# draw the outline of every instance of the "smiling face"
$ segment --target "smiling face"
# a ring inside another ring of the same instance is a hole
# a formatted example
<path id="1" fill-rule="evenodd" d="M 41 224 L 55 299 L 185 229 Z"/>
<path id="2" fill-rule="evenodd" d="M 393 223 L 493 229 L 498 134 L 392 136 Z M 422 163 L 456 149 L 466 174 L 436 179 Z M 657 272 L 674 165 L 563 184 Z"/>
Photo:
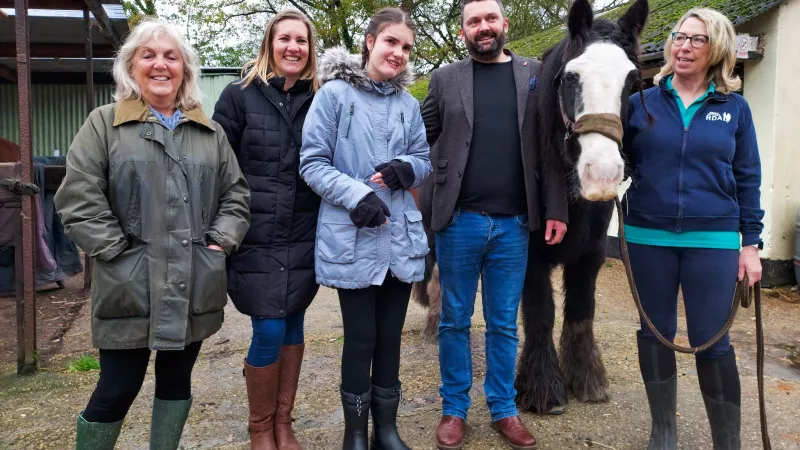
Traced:
<path id="1" fill-rule="evenodd" d="M 177 96 L 184 79 L 184 62 L 180 51 L 176 42 L 169 37 L 162 37 L 158 39 L 150 39 L 137 49 L 133 57 L 131 74 L 138 85 L 143 99 L 149 104 L 155 106 L 172 105 L 176 103 Z"/>
<path id="2" fill-rule="evenodd" d="M 462 28 L 460 32 L 461 37 L 464 41 L 471 56 L 478 61 L 489 62 L 499 57 L 502 52 L 506 39 L 508 28 L 508 19 L 504 18 L 499 6 L 495 0 L 484 0 L 469 3 L 464 6 Z"/>
<path id="3" fill-rule="evenodd" d="M 699 48 L 693 47 L 690 39 L 686 39 L 686 41 L 680 46 L 672 42 L 670 54 L 675 75 L 681 77 L 705 77 L 710 66 L 709 61 L 709 55 L 710 47 L 709 43 Z M 688 36 L 701 35 L 708 36 L 707 28 L 704 22 L 695 17 L 691 17 L 683 22 L 678 31 Z"/>
<path id="4" fill-rule="evenodd" d="M 272 42 L 272 56 L 274 63 L 274 71 L 280 76 L 286 77 L 287 81 L 296 81 L 303 73 L 308 63 L 309 57 L 309 31 L 306 25 L 302 21 L 294 19 L 287 19 L 278 22 L 275 26 Z"/>
<path id="5" fill-rule="evenodd" d="M 386 81 L 399 75 L 406 67 L 414 42 L 414 33 L 404 23 L 388 24 L 375 38 L 371 35 L 367 35 L 367 47 L 369 51 L 368 67 L 368 74 L 374 81 Z"/>

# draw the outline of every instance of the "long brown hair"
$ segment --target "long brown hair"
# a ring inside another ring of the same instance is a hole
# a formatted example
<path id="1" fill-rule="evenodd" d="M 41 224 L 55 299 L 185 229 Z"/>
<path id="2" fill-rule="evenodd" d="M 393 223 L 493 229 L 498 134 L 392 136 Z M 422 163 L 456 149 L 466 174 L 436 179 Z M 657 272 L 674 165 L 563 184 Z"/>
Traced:
<path id="1" fill-rule="evenodd" d="M 290 19 L 302 21 L 306 26 L 308 31 L 309 53 L 308 61 L 304 70 L 299 79 L 312 80 L 312 87 L 315 92 L 319 87 L 316 75 L 317 68 L 316 61 L 316 33 L 313 25 L 306 15 L 295 9 L 289 8 L 280 12 L 270 19 L 266 27 L 264 36 L 257 57 L 245 64 L 242 70 L 242 79 L 244 89 L 258 77 L 265 81 L 280 75 L 275 72 L 275 63 L 273 59 L 273 51 L 272 42 L 276 25 L 281 21 Z"/>
<path id="2" fill-rule="evenodd" d="M 367 43 L 367 37 L 371 36 L 375 39 L 388 25 L 397 24 L 404 24 L 411 30 L 414 35 L 416 34 L 416 27 L 408 14 L 399 8 L 391 7 L 387 7 L 380 10 L 372 16 L 368 25 L 365 30 L 362 48 L 362 68 L 366 67 L 366 65 L 369 59 L 370 53 Z"/>

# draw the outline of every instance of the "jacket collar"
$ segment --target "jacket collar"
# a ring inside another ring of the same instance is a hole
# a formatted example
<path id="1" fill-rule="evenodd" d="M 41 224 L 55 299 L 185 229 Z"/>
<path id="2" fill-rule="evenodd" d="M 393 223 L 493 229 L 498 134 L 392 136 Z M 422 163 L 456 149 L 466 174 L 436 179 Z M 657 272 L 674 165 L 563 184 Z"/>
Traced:
<path id="1" fill-rule="evenodd" d="M 324 52 L 319 61 L 318 70 L 320 85 L 335 79 L 341 79 L 352 85 L 369 90 L 374 90 L 379 93 L 386 95 L 407 90 L 414 81 L 413 65 L 409 62 L 404 70 L 394 78 L 384 82 L 376 82 L 370 79 L 365 68 L 361 67 L 362 56 L 351 54 L 343 47 L 334 47 Z"/>
<path id="2" fill-rule="evenodd" d="M 294 85 L 286 91 L 284 91 L 285 77 L 273 77 L 268 80 L 267 84 L 273 87 L 279 92 L 288 92 L 294 94 L 299 92 L 303 92 L 311 90 L 311 80 L 305 79 L 301 79 L 296 81 Z M 260 78 L 256 80 L 260 82 Z"/>
<path id="3" fill-rule="evenodd" d="M 129 122 L 146 122 L 150 116 L 151 112 L 146 102 L 142 99 L 124 99 L 117 103 L 114 119 L 113 126 L 117 126 Z M 186 110 L 182 110 L 183 119 L 194 122 L 200 125 L 204 126 L 212 131 L 216 131 L 199 105 L 194 107 Z"/>
<path id="4" fill-rule="evenodd" d="M 668 86 L 667 80 L 671 78 L 673 74 L 670 74 L 663 77 L 659 81 L 659 87 L 662 93 L 672 97 L 674 95 Z M 710 99 L 715 101 L 722 102 L 728 101 L 730 96 L 719 91 L 715 91 L 710 97 Z"/>

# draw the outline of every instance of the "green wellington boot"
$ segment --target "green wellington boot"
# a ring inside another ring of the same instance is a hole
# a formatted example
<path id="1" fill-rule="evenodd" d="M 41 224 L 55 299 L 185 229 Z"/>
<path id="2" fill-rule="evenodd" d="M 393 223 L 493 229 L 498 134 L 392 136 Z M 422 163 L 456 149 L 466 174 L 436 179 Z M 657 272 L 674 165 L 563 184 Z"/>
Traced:
<path id="1" fill-rule="evenodd" d="M 76 450 L 113 450 L 121 429 L 123 421 L 108 423 L 99 423 L 89 422 L 84 419 L 81 412 L 78 417 L 77 421 L 76 440 Z"/>
<path id="2" fill-rule="evenodd" d="M 155 398 L 153 403 L 152 418 L 150 436 L 150 450 L 174 450 L 178 449 L 182 432 L 192 404 L 192 398 L 181 401 L 168 401 Z"/>

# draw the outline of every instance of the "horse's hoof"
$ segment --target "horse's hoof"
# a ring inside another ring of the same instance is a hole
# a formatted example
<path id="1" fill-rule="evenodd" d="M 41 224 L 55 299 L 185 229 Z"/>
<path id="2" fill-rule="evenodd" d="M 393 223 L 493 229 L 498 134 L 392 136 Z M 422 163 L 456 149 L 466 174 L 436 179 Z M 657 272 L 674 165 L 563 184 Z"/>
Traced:
<path id="1" fill-rule="evenodd" d="M 587 384 L 583 386 L 577 386 L 573 385 L 570 389 L 577 399 L 582 402 L 593 403 L 602 403 L 607 402 L 610 398 L 610 394 L 608 390 L 607 383 L 603 383 L 604 380 L 596 380 L 595 382 Z"/>
<path id="2" fill-rule="evenodd" d="M 548 410 L 547 414 L 550 415 L 561 415 L 565 413 L 565 406 L 563 405 L 554 405 Z"/>

